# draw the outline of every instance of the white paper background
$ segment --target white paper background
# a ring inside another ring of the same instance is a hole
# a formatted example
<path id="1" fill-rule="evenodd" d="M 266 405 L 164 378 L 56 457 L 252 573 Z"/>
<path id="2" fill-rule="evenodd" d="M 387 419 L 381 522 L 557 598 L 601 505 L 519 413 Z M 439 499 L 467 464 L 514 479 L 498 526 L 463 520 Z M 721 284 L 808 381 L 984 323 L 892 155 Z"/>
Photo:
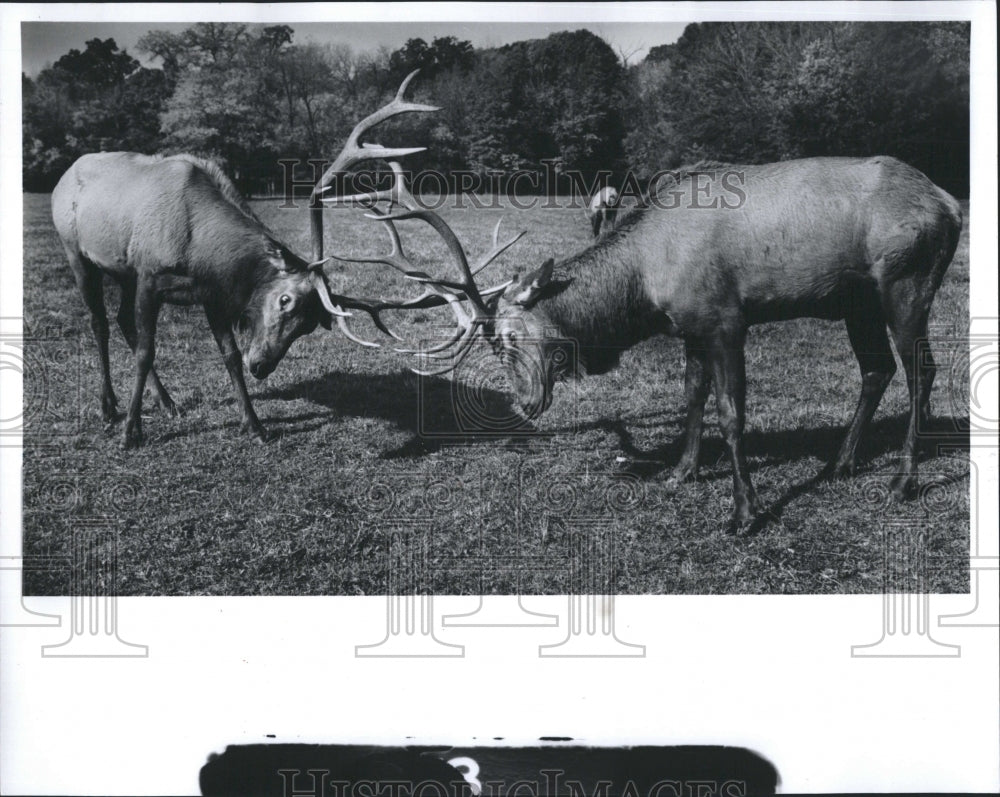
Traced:
<path id="1" fill-rule="evenodd" d="M 770 597 L 625 597 L 617 602 L 618 633 L 624 640 L 646 644 L 645 659 L 538 659 L 537 645 L 560 641 L 560 629 L 444 629 L 439 638 L 467 646 L 462 659 L 355 659 L 354 645 L 381 640 L 385 625 L 384 598 L 192 598 L 119 600 L 120 635 L 150 648 L 148 659 L 42 659 L 39 646 L 65 640 L 67 628 L 2 630 L 0 791 L 6 794 L 192 794 L 198 792 L 197 775 L 208 754 L 232 743 L 275 741 L 484 743 L 498 735 L 515 744 L 554 734 L 596 744 L 717 743 L 748 746 L 776 764 L 785 791 L 996 791 L 1000 784 L 998 722 L 998 629 L 931 628 L 937 641 L 961 645 L 960 659 L 855 659 L 850 648 L 880 637 L 882 597 Z M 539 20 L 563 22 L 639 20 L 932 18 L 973 19 L 972 317 L 997 317 L 995 8 L 992 3 L 910 4 L 655 5 L 651 4 L 511 6 L 440 5 L 166 6 L 6 6 L 2 11 L 2 65 L 0 317 L 21 316 L 20 19 L 174 21 L 220 20 L 302 22 L 310 19 Z M 3 556 L 20 552 L 20 449 L 1 447 Z M 972 449 L 979 477 L 981 553 L 996 556 L 997 448 Z M 20 380 L 3 373 L 0 418 L 20 413 Z M 970 610 L 972 596 L 931 597 L 931 617 Z M 68 616 L 69 598 L 35 599 L 30 608 Z M 439 614 L 472 610 L 476 599 L 438 599 Z M 533 598 L 530 606 L 564 613 L 565 598 Z M 996 601 L 996 579 L 982 601 Z"/>

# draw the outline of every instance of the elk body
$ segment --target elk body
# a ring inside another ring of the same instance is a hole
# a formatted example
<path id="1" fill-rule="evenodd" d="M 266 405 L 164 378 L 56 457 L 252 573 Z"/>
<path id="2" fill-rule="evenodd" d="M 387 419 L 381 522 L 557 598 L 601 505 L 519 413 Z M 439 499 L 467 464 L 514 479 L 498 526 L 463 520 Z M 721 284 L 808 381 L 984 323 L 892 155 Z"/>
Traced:
<path id="1" fill-rule="evenodd" d="M 613 229 L 618 209 L 619 196 L 616 189 L 610 186 L 603 188 L 594 195 L 586 209 L 586 213 L 591 225 L 593 234 L 596 239 L 601 234 L 602 228 L 606 231 Z"/>
<path id="2" fill-rule="evenodd" d="M 84 155 L 63 175 L 52 195 L 53 221 L 90 314 L 99 352 L 102 377 L 101 406 L 106 422 L 119 417 L 109 369 L 109 328 L 103 293 L 103 276 L 108 276 L 121 287 L 122 299 L 116 320 L 137 361 L 124 434 L 126 448 L 141 442 L 141 409 L 144 386 L 149 378 L 156 401 L 173 415 L 177 409 L 153 368 L 156 320 L 162 304 L 202 304 L 242 407 L 242 429 L 264 439 L 266 433 L 251 404 L 242 372 L 244 365 L 258 380 L 270 375 L 295 339 L 336 318 L 339 329 L 355 341 L 344 320 L 350 313 L 341 308 L 365 310 L 379 328 L 388 332 L 377 313 L 387 309 L 426 305 L 356 299 L 331 294 L 322 267 L 322 231 L 314 228 L 321 219 L 313 218 L 313 240 L 319 239 L 319 255 L 311 264 L 287 249 L 255 216 L 216 164 L 188 155 L 161 157 L 122 152 Z M 437 110 L 429 106 L 405 102 L 402 95 L 415 73 L 404 81 L 393 101 L 358 124 L 324 182 L 361 160 L 409 154 L 421 149 L 388 149 L 358 144 L 359 136 L 374 125 L 403 112 Z M 247 343 L 242 357 L 236 344 L 234 326 Z"/>
<path id="3" fill-rule="evenodd" d="M 838 475 L 854 473 L 858 442 L 895 371 L 890 335 L 904 365 L 910 397 L 909 424 L 892 493 L 904 498 L 915 488 L 917 427 L 927 415 L 935 365 L 926 349 L 917 359 L 916 343 L 925 336 L 931 303 L 955 251 L 963 221 L 958 202 L 916 170 L 888 156 L 868 159 L 822 158 L 681 175 L 657 201 L 628 213 L 613 231 L 586 250 L 555 264 L 551 259 L 490 302 L 478 302 L 458 349 L 429 356 L 450 361 L 440 373 L 456 367 L 478 334 L 487 336 L 508 367 L 518 401 L 526 415 L 537 416 L 550 405 L 554 381 L 575 371 L 599 373 L 614 367 L 622 350 L 657 333 L 684 338 L 687 415 L 684 452 L 671 477 L 675 481 L 696 477 L 704 407 L 711 385 L 715 390 L 719 421 L 733 468 L 735 508 L 732 525 L 740 528 L 758 512 L 743 447 L 746 384 L 744 346 L 748 328 L 755 324 L 804 317 L 843 319 L 861 372 L 861 397 L 831 470 Z"/>
<path id="4" fill-rule="evenodd" d="M 330 326 L 330 316 L 316 287 L 326 287 L 321 274 L 278 242 L 241 199 L 234 187 L 215 165 L 189 156 L 159 157 L 120 152 L 85 155 L 73 164 L 56 186 L 52 196 L 53 219 L 77 283 L 91 315 L 92 328 L 98 346 L 102 376 L 101 407 L 106 422 L 117 418 L 117 402 L 109 374 L 109 326 L 104 302 L 103 277 L 108 276 L 122 288 L 117 322 L 136 359 L 135 379 L 125 427 L 126 447 L 141 442 L 141 398 L 148 377 L 156 401 L 173 415 L 177 409 L 153 368 L 156 321 L 162 303 L 202 305 L 242 406 L 242 429 L 262 438 L 266 435 L 249 399 L 243 373 L 243 362 L 256 378 L 267 377 L 296 338 L 313 330 L 319 322 Z M 250 343 L 242 359 L 233 334 L 233 326 L 242 327 Z"/>
<path id="5" fill-rule="evenodd" d="M 575 342 L 581 367 L 598 373 L 615 364 L 619 351 L 658 332 L 679 336 L 685 341 L 687 421 L 684 452 L 672 476 L 679 481 L 696 476 L 704 406 L 710 387 L 714 383 L 719 422 L 734 472 L 735 525 L 749 522 L 758 510 L 743 447 L 746 384 L 744 350 L 747 328 L 755 324 L 804 317 L 843 319 L 862 375 L 861 397 L 831 470 L 837 475 L 854 473 L 858 443 L 896 369 L 889 334 L 902 360 L 910 395 L 909 424 L 903 447 L 901 469 L 892 486 L 896 497 L 905 497 L 916 485 L 917 424 L 929 414 L 929 397 L 935 369 L 929 351 L 917 358 L 916 341 L 926 337 L 929 310 L 957 245 L 963 219 L 958 202 L 916 170 L 890 157 L 866 159 L 813 159 L 733 168 L 746 201 L 732 202 L 718 175 L 699 196 L 695 174 L 677 182 L 683 201 L 676 206 L 648 206 L 623 219 L 616 231 L 588 250 L 561 262 L 554 271 L 551 261 L 507 291 L 497 307 L 496 336 L 519 355 L 511 358 L 521 404 L 529 414 L 541 412 L 549 405 L 554 380 L 561 375 L 554 352 L 560 344 L 546 337 L 546 327 Z M 527 333 L 527 350 L 518 346 L 517 336 Z"/>

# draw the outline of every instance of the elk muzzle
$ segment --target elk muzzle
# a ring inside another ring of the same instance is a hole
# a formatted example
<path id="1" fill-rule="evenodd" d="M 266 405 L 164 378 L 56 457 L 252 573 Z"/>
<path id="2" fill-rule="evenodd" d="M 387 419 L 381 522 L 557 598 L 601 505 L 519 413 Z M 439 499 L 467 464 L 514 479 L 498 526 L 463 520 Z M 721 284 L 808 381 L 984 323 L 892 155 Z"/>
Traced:
<path id="1" fill-rule="evenodd" d="M 276 368 L 280 358 L 271 356 L 269 352 L 262 352 L 252 347 L 243 357 L 245 369 L 256 379 L 262 380 L 268 377 Z"/>
<path id="2" fill-rule="evenodd" d="M 553 396 L 554 374 L 552 367 L 546 367 L 544 358 L 530 355 L 517 349 L 505 351 L 502 358 L 507 368 L 511 385 L 513 389 L 516 407 L 527 420 L 534 420 L 543 414 L 551 404 Z"/>

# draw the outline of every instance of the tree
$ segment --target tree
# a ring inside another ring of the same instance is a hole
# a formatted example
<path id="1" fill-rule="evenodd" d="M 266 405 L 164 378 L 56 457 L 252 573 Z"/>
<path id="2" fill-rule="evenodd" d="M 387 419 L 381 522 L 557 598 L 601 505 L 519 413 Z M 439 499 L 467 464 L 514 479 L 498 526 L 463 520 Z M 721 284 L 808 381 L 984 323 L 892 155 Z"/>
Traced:
<path id="1" fill-rule="evenodd" d="M 960 194 L 968 189 L 968 23 L 823 23 L 702 23 L 689 25 L 675 44 L 652 48 L 646 61 L 629 71 L 628 117 L 631 121 L 626 143 L 630 165 L 646 173 L 707 158 L 735 162 L 760 162 L 812 155 L 893 155 L 923 170 L 943 186 Z"/>
<path id="2" fill-rule="evenodd" d="M 424 78 L 432 79 L 449 70 L 458 70 L 465 73 L 474 65 L 475 55 L 471 42 L 458 39 L 454 36 L 436 37 L 429 46 L 422 38 L 409 39 L 404 45 L 390 55 L 389 66 L 393 75 L 400 80 L 415 69 L 420 69 Z"/>
<path id="3" fill-rule="evenodd" d="M 119 48 L 113 39 L 91 39 L 83 51 L 73 49 L 40 73 L 35 82 L 23 76 L 23 180 L 28 190 L 49 190 L 74 159 L 87 152 L 106 150 L 156 151 L 160 147 L 159 114 L 169 90 L 161 71 L 143 68 L 135 58 Z"/>
<path id="4" fill-rule="evenodd" d="M 788 96 L 787 123 L 798 134 L 802 155 L 894 155 L 924 171 L 943 186 L 961 194 L 968 190 L 969 124 L 969 27 L 967 23 L 841 23 L 831 26 L 826 35 L 811 42 L 798 66 Z"/>
<path id="5" fill-rule="evenodd" d="M 621 167 L 624 126 L 622 111 L 625 72 L 614 50 L 604 40 L 585 30 L 552 34 L 545 39 L 513 43 L 480 55 L 469 99 L 470 157 L 475 167 L 511 168 L 511 164 L 542 170 L 542 160 L 555 161 L 561 170 L 580 170 L 587 173 Z"/>
<path id="6" fill-rule="evenodd" d="M 161 118 L 166 147 L 217 159 L 231 171 L 238 185 L 246 190 L 272 173 L 281 154 L 281 142 L 276 138 L 282 127 L 283 104 L 274 100 L 281 96 L 279 63 L 291 38 L 291 29 L 276 27 L 250 30 L 247 26 L 205 23 L 183 32 L 178 39 L 184 45 L 177 53 L 179 63 L 185 64 Z"/>

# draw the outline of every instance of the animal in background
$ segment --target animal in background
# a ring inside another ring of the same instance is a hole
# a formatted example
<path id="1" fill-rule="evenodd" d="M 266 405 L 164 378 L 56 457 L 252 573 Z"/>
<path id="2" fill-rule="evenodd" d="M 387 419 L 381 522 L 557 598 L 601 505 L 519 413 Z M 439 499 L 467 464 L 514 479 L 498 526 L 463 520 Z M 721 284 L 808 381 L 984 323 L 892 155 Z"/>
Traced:
<path id="1" fill-rule="evenodd" d="M 594 195 L 587 207 L 586 213 L 591 225 L 593 234 L 596 239 L 603 232 L 613 229 L 618 209 L 619 194 L 615 188 L 609 186 L 603 188 Z"/>

